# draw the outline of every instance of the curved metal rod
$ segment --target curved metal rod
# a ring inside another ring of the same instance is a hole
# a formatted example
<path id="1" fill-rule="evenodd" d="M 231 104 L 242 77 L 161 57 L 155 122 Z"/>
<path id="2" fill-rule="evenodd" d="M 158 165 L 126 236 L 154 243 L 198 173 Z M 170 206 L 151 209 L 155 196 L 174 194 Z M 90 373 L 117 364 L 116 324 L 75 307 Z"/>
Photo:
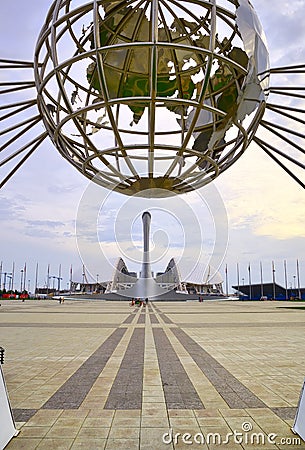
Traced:
<path id="1" fill-rule="evenodd" d="M 124 145 L 121 138 L 120 134 L 116 131 L 116 121 L 110 106 L 108 105 L 109 96 L 103 64 L 102 56 L 98 49 L 100 46 L 99 20 L 98 9 L 98 5 L 97 0 L 94 0 L 93 11 L 94 17 L 95 31 L 95 35 L 94 37 L 96 50 L 95 51 L 96 62 L 100 85 L 102 90 L 103 97 L 105 102 L 105 107 L 107 111 L 108 117 L 112 126 L 115 137 L 122 152 L 126 159 L 126 163 L 129 169 L 134 176 L 138 179 L 140 178 L 136 170 L 133 165 L 129 159 L 127 154 L 124 149 Z M 113 167 L 118 174 L 119 172 Z"/>
<path id="2" fill-rule="evenodd" d="M 151 42 L 137 42 L 133 43 L 122 43 L 109 46 L 103 46 L 93 50 L 88 51 L 85 53 L 79 54 L 60 64 L 55 65 L 55 69 L 47 74 L 40 80 L 40 84 L 37 87 L 39 95 L 44 90 L 48 82 L 54 77 L 55 71 L 62 71 L 66 67 L 72 65 L 76 62 L 85 58 L 89 58 L 93 56 L 96 52 L 100 53 L 118 49 L 118 50 L 131 48 L 131 49 L 139 47 L 151 47 Z M 232 60 L 223 55 L 218 54 L 214 54 L 211 50 L 202 48 L 200 47 L 196 47 L 196 51 L 208 57 L 212 55 L 215 60 L 218 60 L 225 64 L 228 63 L 235 69 L 240 71 L 242 75 L 247 75 L 247 70 L 243 66 Z M 171 48 L 174 50 L 184 50 L 194 52 L 194 46 L 158 41 L 158 48 Z M 181 73 L 187 73 L 185 70 Z"/>
<path id="3" fill-rule="evenodd" d="M 183 153 L 189 141 L 192 136 L 192 132 L 198 120 L 201 109 L 198 107 L 203 103 L 206 96 L 207 85 L 208 85 L 212 68 L 213 58 L 215 48 L 216 26 L 216 4 L 215 0 L 212 0 L 211 11 L 210 9 L 211 17 L 211 27 L 209 47 L 209 54 L 207 60 L 206 67 L 206 71 L 205 75 L 198 98 L 198 106 L 195 111 L 193 116 L 192 121 L 182 143 L 181 148 L 178 153 L 174 160 L 165 174 L 165 177 L 169 177 L 173 171 L 177 166 Z"/>

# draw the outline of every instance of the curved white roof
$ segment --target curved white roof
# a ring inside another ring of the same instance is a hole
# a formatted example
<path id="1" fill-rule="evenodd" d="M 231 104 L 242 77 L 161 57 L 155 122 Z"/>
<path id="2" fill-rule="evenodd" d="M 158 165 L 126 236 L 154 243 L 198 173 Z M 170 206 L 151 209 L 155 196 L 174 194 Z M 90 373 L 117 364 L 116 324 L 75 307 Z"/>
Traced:
<path id="1" fill-rule="evenodd" d="M 194 266 L 193 262 L 186 263 L 186 262 L 177 264 L 175 261 L 181 281 L 192 284 L 205 285 L 214 285 L 223 283 L 223 279 L 219 271 L 203 262 L 199 262 Z M 99 272 L 99 282 L 108 282 L 112 280 L 114 272 L 117 266 L 118 262 L 121 258 L 117 258 L 116 260 L 110 261 L 107 265 L 103 265 Z M 82 268 L 80 267 L 73 270 L 73 280 L 79 282 L 83 279 L 82 274 Z M 85 282 L 92 283 L 96 283 L 96 278 L 92 277 L 86 269 L 86 278 Z"/>
<path id="2" fill-rule="evenodd" d="M 192 284 L 207 285 L 214 285 L 223 283 L 223 279 L 220 273 L 212 266 L 202 262 L 198 262 L 194 267 L 191 263 L 187 264 L 179 264 L 179 269 L 181 276 L 181 281 Z"/>

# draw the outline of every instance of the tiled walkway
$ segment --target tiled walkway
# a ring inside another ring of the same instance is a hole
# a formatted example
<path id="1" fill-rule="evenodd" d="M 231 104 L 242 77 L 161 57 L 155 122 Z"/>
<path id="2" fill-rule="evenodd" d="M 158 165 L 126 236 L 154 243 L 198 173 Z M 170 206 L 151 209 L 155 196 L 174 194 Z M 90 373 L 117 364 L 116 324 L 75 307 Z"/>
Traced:
<path id="1" fill-rule="evenodd" d="M 0 310 L 0 344 L 6 350 L 3 368 L 19 435 L 9 443 L 7 450 L 61 449 L 110 450 L 149 450 L 195 448 L 206 449 L 305 449 L 305 443 L 290 431 L 305 373 L 305 309 L 287 309 L 303 305 L 280 302 L 208 302 L 150 303 L 147 308 L 130 307 L 127 302 L 81 301 L 67 301 L 63 304 L 53 301 L 3 301 Z"/>

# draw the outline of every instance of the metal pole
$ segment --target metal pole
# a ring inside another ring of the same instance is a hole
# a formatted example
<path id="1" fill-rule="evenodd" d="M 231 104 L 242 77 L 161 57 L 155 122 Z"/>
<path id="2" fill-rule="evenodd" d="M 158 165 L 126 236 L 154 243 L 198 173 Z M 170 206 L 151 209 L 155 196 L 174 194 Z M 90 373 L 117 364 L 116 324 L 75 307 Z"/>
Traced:
<path id="1" fill-rule="evenodd" d="M 273 286 L 273 297 L 274 301 L 276 297 L 276 293 L 275 278 L 275 265 L 273 260 L 272 262 L 272 270 Z"/>
<path id="2" fill-rule="evenodd" d="M 238 292 L 240 291 L 240 277 L 239 268 L 239 264 L 237 261 L 237 278 Z"/>
<path id="3" fill-rule="evenodd" d="M 12 291 L 12 274 L 8 274 L 9 282 L 9 287 L 8 291 Z"/>
<path id="4" fill-rule="evenodd" d="M 36 265 L 35 280 L 35 289 L 34 294 L 36 295 L 38 284 L 38 261 Z"/>
<path id="5" fill-rule="evenodd" d="M 297 273 L 298 289 L 298 298 L 301 299 L 300 281 L 299 263 L 299 262 L 298 258 L 296 262 Z"/>
<path id="6" fill-rule="evenodd" d="M 226 283 L 226 296 L 228 296 L 228 270 L 227 263 L 225 267 Z"/>
<path id="7" fill-rule="evenodd" d="M 11 286 L 11 290 L 14 291 L 14 285 L 15 269 L 15 263 L 14 261 L 12 267 L 12 271 Z"/>
<path id="8" fill-rule="evenodd" d="M 47 269 L 47 295 L 49 292 L 49 277 L 50 279 L 49 275 L 50 269 L 50 264 L 48 264 Z"/>
<path id="9" fill-rule="evenodd" d="M 60 283 L 62 279 L 61 276 L 61 263 L 59 266 L 58 284 L 58 292 L 60 292 Z"/>
<path id="10" fill-rule="evenodd" d="M 285 259 L 284 262 L 284 270 L 285 286 L 285 298 L 286 296 L 285 300 L 288 300 L 288 293 L 287 276 L 287 263 Z"/>
<path id="11" fill-rule="evenodd" d="M 72 265 L 71 263 L 70 272 L 70 292 L 72 292 L 72 285 L 73 271 Z"/>
<path id="12" fill-rule="evenodd" d="M 21 272 L 20 288 L 20 292 L 22 292 L 23 282 L 23 272 L 24 272 L 22 268 L 20 272 Z"/>
<path id="13" fill-rule="evenodd" d="M 252 298 L 252 291 L 251 276 L 251 269 L 250 262 L 248 267 L 249 277 L 249 300 L 253 299 Z"/>
<path id="14" fill-rule="evenodd" d="M 23 285 L 23 291 L 27 290 L 26 289 L 26 271 L 27 273 L 26 262 L 24 266 L 24 270 Z"/>
<path id="15" fill-rule="evenodd" d="M 265 296 L 264 295 L 263 277 L 263 268 L 261 260 L 260 263 L 260 275 L 261 291 L 261 297 Z"/>

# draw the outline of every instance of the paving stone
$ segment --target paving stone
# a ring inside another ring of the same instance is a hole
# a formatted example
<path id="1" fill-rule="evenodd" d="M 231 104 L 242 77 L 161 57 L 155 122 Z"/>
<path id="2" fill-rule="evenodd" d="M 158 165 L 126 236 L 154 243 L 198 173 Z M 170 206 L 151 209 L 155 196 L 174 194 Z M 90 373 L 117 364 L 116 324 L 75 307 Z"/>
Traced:
<path id="1" fill-rule="evenodd" d="M 37 410 L 38 409 L 13 409 L 12 411 L 14 419 L 17 422 L 27 422 L 32 416 L 36 414 Z"/>
<path id="2" fill-rule="evenodd" d="M 37 447 L 38 450 L 69 450 L 71 447 L 73 443 L 73 439 L 65 439 L 67 438 L 58 439 L 54 438 L 54 439 L 45 437 L 42 441 L 41 441 Z"/>
<path id="3" fill-rule="evenodd" d="M 42 407 L 46 409 L 77 409 L 81 404 L 89 392 L 92 386 L 107 363 L 113 352 L 125 333 L 126 329 L 120 328 L 113 332 L 109 338 L 100 346 L 66 382 Z"/>
<path id="4" fill-rule="evenodd" d="M 19 437 L 13 438 L 5 448 L 7 450 L 35 450 L 38 446 L 42 440 L 42 438 L 22 438 L 20 435 Z"/>
<path id="5" fill-rule="evenodd" d="M 142 400 L 143 375 L 144 359 L 144 329 L 135 329 L 131 338 L 123 359 L 119 370 L 111 389 L 105 405 L 105 409 L 136 409 L 141 408 Z"/>
<path id="6" fill-rule="evenodd" d="M 0 342 L 6 349 L 7 358 L 3 367 L 14 414 L 21 432 L 8 445 L 8 450 L 61 449 L 150 449 L 207 448 L 205 444 L 163 444 L 161 435 L 172 427 L 174 431 L 226 434 L 232 427 L 240 429 L 244 421 L 253 423 L 253 429 L 277 433 L 281 437 L 296 438 L 290 433 L 304 376 L 302 362 L 304 353 L 303 339 L 305 312 L 280 309 L 286 302 L 263 302 L 149 303 L 148 309 L 130 309 L 128 302 L 65 302 L 62 308 L 52 301 L 30 301 L 22 311 L 18 302 L 4 302 L 1 307 Z M 110 354 L 100 348 L 100 357 L 94 359 L 98 341 L 105 343 L 110 335 L 118 329 L 122 335 L 112 347 Z M 54 409 L 40 408 L 64 386 L 60 402 Z M 112 398 L 117 404 L 110 409 L 104 409 L 113 387 Z M 195 392 L 202 403 L 188 403 Z M 225 449 L 243 448 L 230 442 Z M 276 448 L 293 448 L 293 445 L 281 445 Z M 104 357 L 108 358 L 104 366 L 100 364 Z M 210 444 L 209 450 L 221 448 Z M 244 450 L 254 447 L 243 445 Z M 297 448 L 305 448 L 304 442 Z"/>
<path id="7" fill-rule="evenodd" d="M 95 438 L 97 439 L 91 438 L 76 438 L 73 443 L 71 450 L 104 450 L 106 445 L 107 441 L 106 439 L 101 439 Z"/>
<path id="8" fill-rule="evenodd" d="M 202 403 L 196 391 L 177 356 L 168 338 L 162 329 L 153 329 L 153 332 L 158 358 L 161 376 L 166 404 L 169 409 L 196 409 L 203 408 Z M 189 395 L 183 396 L 180 394 L 185 391 Z"/>
<path id="9" fill-rule="evenodd" d="M 260 407 L 264 408 L 266 405 L 244 385 L 224 368 L 220 363 L 191 338 L 181 329 L 172 329 L 175 335 L 190 354 L 204 374 L 215 387 L 220 394 L 224 399 L 231 409 L 239 409 L 249 407 L 257 408 Z"/>

